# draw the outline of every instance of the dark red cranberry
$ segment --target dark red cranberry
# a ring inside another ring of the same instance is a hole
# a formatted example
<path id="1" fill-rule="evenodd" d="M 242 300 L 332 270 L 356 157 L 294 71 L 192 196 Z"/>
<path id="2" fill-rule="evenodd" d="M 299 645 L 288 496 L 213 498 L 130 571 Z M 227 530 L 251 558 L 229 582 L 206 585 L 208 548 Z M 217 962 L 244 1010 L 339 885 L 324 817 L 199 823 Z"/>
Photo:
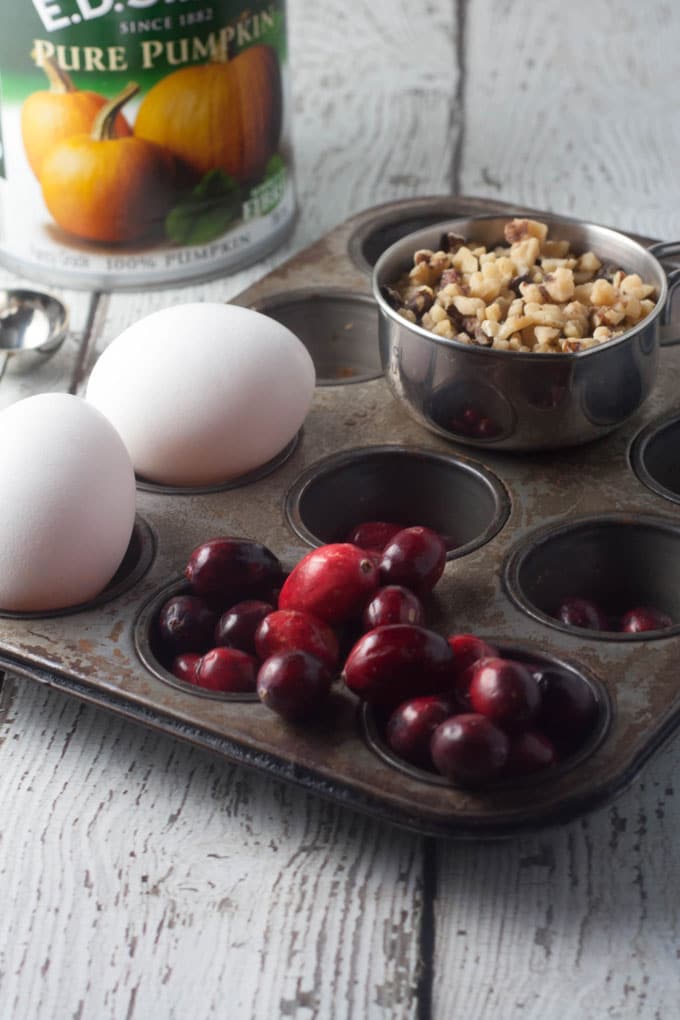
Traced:
<path id="1" fill-rule="evenodd" d="M 361 549 L 349 543 L 332 543 L 313 550 L 296 565 L 284 583 L 279 598 L 279 609 L 293 609 L 309 613 L 332 625 L 359 616 L 378 587 L 379 575 L 375 560 Z"/>
<path id="2" fill-rule="evenodd" d="M 548 737 L 539 732 L 529 730 L 510 736 L 508 758 L 505 768 L 505 775 L 518 778 L 525 776 L 532 775 L 554 766 L 557 762 L 557 752 L 555 747 Z"/>
<path id="3" fill-rule="evenodd" d="M 171 666 L 171 672 L 177 678 L 187 683 L 197 684 L 196 671 L 201 659 L 201 655 L 194 653 L 183 653 L 176 656 L 173 660 Z"/>
<path id="4" fill-rule="evenodd" d="M 274 611 L 274 607 L 271 603 L 260 600 L 245 600 L 235 604 L 221 615 L 215 628 L 214 637 L 214 642 L 217 647 L 222 645 L 237 648 L 250 654 L 255 654 L 255 633 L 259 625 L 266 615 Z"/>
<path id="5" fill-rule="evenodd" d="M 481 659 L 497 657 L 499 653 L 495 647 L 473 634 L 463 633 L 448 636 L 448 642 L 454 654 L 454 659 L 452 676 L 453 684 L 453 692 L 459 704 L 465 709 L 469 709 L 469 687 L 472 675 L 471 667 Z"/>
<path id="6" fill-rule="evenodd" d="M 408 589 L 397 585 L 389 585 L 379 589 L 364 610 L 362 621 L 365 629 L 369 630 L 379 626 L 398 623 L 407 623 L 421 625 L 425 624 L 425 613 L 421 602 L 415 594 Z"/>
<path id="7" fill-rule="evenodd" d="M 276 652 L 295 649 L 305 651 L 319 659 L 332 671 L 337 664 L 339 656 L 338 640 L 334 632 L 328 624 L 311 614 L 295 610 L 280 609 L 269 613 L 261 622 L 257 629 L 255 637 L 255 647 L 258 658 L 262 661 L 268 658 Z"/>
<path id="8" fill-rule="evenodd" d="M 430 746 L 434 767 L 451 781 L 462 785 L 479 786 L 498 778 L 503 772 L 509 753 L 509 737 L 485 716 L 474 713 L 463 713 L 449 718 L 440 724 L 433 733 Z"/>
<path id="9" fill-rule="evenodd" d="M 253 540 L 234 537 L 219 537 L 201 544 L 192 551 L 185 569 L 185 575 L 194 593 L 207 599 L 220 600 L 227 606 L 238 600 L 259 596 L 264 591 L 277 586 L 282 576 L 282 569 L 279 560 L 268 548 Z"/>
<path id="10" fill-rule="evenodd" d="M 161 607 L 158 618 L 158 629 L 161 640 L 166 650 L 175 654 L 186 651 L 201 652 L 212 646 L 216 615 L 201 598 L 194 595 L 179 595 L 171 598 Z"/>
<path id="11" fill-rule="evenodd" d="M 593 732 L 598 719 L 599 712 L 597 699 L 589 684 L 583 679 L 573 674 L 557 669 L 545 669 L 537 674 L 541 696 L 541 705 L 534 725 L 553 742 L 561 755 L 572 753 L 582 745 Z"/>
<path id="12" fill-rule="evenodd" d="M 373 550 L 382 551 L 387 544 L 405 525 L 382 521 L 366 521 L 355 526 L 348 534 L 345 541 L 355 545 L 365 550 Z"/>
<path id="13" fill-rule="evenodd" d="M 469 697 L 472 710 L 487 717 L 500 727 L 509 731 L 516 731 L 527 727 L 535 717 L 539 709 L 541 698 L 539 686 L 535 676 L 521 663 L 509 659 L 497 658 L 484 658 L 473 665 L 469 691 Z"/>
<path id="14" fill-rule="evenodd" d="M 483 439 L 496 437 L 500 430 L 495 421 L 488 417 L 482 417 L 479 422 L 476 429 L 476 436 Z"/>
<path id="15" fill-rule="evenodd" d="M 474 406 L 469 406 L 463 409 L 462 420 L 467 432 L 471 434 L 476 433 L 481 419 L 479 411 Z"/>
<path id="16" fill-rule="evenodd" d="M 386 585 L 394 584 L 404 586 L 419 595 L 429 592 L 435 585 L 443 573 L 446 561 L 446 547 L 440 535 L 432 530 L 421 525 L 401 530 L 386 546 L 380 565 L 380 575 L 382 583 Z"/>
<path id="17" fill-rule="evenodd" d="M 195 683 L 203 688 L 224 692 L 239 693 L 254 692 L 256 687 L 257 663 L 253 656 L 237 649 L 221 646 L 210 650 L 202 656 L 195 673 Z"/>
<path id="18" fill-rule="evenodd" d="M 314 718 L 326 702 L 330 693 L 332 677 L 331 673 L 319 659 L 302 650 L 289 650 L 275 653 L 263 662 L 257 674 L 257 692 L 260 699 L 266 706 L 289 721 L 302 721 Z"/>
<path id="19" fill-rule="evenodd" d="M 599 631 L 606 631 L 610 629 L 607 615 L 598 605 L 591 601 L 580 597 L 568 597 L 563 600 L 558 607 L 556 615 L 561 622 L 568 626 Z"/>
<path id="20" fill-rule="evenodd" d="M 408 700 L 397 707 L 390 716 L 385 731 L 385 742 L 397 756 L 421 768 L 433 770 L 430 748 L 431 737 L 437 726 L 454 713 L 451 702 L 446 698 L 438 696 L 426 696 Z"/>
<path id="21" fill-rule="evenodd" d="M 630 610 L 623 615 L 620 622 L 620 631 L 627 633 L 637 633 L 665 629 L 672 626 L 673 622 L 670 616 L 653 607 L 641 606 Z"/>
<path id="22" fill-rule="evenodd" d="M 412 697 L 442 693 L 450 689 L 453 654 L 445 638 L 433 631 L 412 624 L 394 624 L 376 628 L 361 636 L 348 654 L 342 675 L 348 688 L 361 698 L 373 704 L 391 708 Z"/>

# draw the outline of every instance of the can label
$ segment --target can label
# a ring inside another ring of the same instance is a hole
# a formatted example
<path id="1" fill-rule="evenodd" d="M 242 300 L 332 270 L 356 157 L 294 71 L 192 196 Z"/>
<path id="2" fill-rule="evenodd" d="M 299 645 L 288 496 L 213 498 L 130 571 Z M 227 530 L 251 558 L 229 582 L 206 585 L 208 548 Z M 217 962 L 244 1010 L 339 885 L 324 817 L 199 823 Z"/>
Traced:
<path id="1" fill-rule="evenodd" d="M 72 272 L 80 281 L 110 279 L 130 284 L 208 274 L 220 266 L 249 261 L 294 213 L 287 103 L 285 0 L 255 0 L 247 5 L 227 0 L 23 0 L 10 12 L 0 13 L 0 251 L 20 264 L 54 270 L 57 278 Z"/>

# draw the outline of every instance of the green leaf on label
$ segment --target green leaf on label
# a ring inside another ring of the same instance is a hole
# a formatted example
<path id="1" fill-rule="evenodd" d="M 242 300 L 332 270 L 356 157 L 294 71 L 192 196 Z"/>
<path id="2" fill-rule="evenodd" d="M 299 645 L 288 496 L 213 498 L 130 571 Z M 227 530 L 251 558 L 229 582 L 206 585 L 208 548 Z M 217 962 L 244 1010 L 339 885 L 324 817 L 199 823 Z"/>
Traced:
<path id="1" fill-rule="evenodd" d="M 213 240 L 222 235 L 232 223 L 242 216 L 242 196 L 240 187 L 236 181 L 220 169 L 210 170 L 196 187 L 172 209 L 166 218 L 165 224 L 166 234 L 171 241 L 181 245 L 203 244 Z"/>
<path id="2" fill-rule="evenodd" d="M 268 160 L 266 165 L 263 180 L 265 181 L 277 176 L 286 170 L 286 165 L 280 154 L 276 153 Z"/>

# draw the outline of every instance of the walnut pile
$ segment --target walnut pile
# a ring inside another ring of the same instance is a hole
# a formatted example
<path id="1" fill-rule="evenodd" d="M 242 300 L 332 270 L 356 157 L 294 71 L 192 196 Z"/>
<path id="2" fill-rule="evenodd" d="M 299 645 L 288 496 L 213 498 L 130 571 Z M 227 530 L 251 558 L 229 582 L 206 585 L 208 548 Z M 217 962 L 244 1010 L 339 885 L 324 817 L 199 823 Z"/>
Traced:
<path id="1" fill-rule="evenodd" d="M 594 252 L 572 253 L 568 241 L 548 239 L 548 225 L 528 219 L 514 219 L 505 224 L 504 235 L 507 245 L 488 250 L 452 233 L 443 235 L 438 251 L 416 250 L 411 270 L 390 287 L 383 288 L 383 296 L 404 318 L 444 338 L 489 348 L 535 353 L 575 352 L 604 343 L 626 332 L 649 314 L 656 305 L 655 287 L 615 266 L 603 264 Z"/>

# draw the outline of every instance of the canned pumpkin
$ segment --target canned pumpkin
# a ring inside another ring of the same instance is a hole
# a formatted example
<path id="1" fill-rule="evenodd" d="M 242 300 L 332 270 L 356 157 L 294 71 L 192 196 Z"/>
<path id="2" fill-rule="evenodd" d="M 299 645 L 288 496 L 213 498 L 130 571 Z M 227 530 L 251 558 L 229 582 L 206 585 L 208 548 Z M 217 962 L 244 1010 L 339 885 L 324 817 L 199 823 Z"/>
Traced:
<path id="1" fill-rule="evenodd" d="M 57 284 L 110 288 L 164 283 L 236 269 L 264 255 L 285 237 L 295 213 L 286 102 L 287 74 L 285 7 L 283 0 L 248 4 L 192 0 L 34 0 L 16 13 L 0 15 L 0 258 L 10 267 Z"/>

